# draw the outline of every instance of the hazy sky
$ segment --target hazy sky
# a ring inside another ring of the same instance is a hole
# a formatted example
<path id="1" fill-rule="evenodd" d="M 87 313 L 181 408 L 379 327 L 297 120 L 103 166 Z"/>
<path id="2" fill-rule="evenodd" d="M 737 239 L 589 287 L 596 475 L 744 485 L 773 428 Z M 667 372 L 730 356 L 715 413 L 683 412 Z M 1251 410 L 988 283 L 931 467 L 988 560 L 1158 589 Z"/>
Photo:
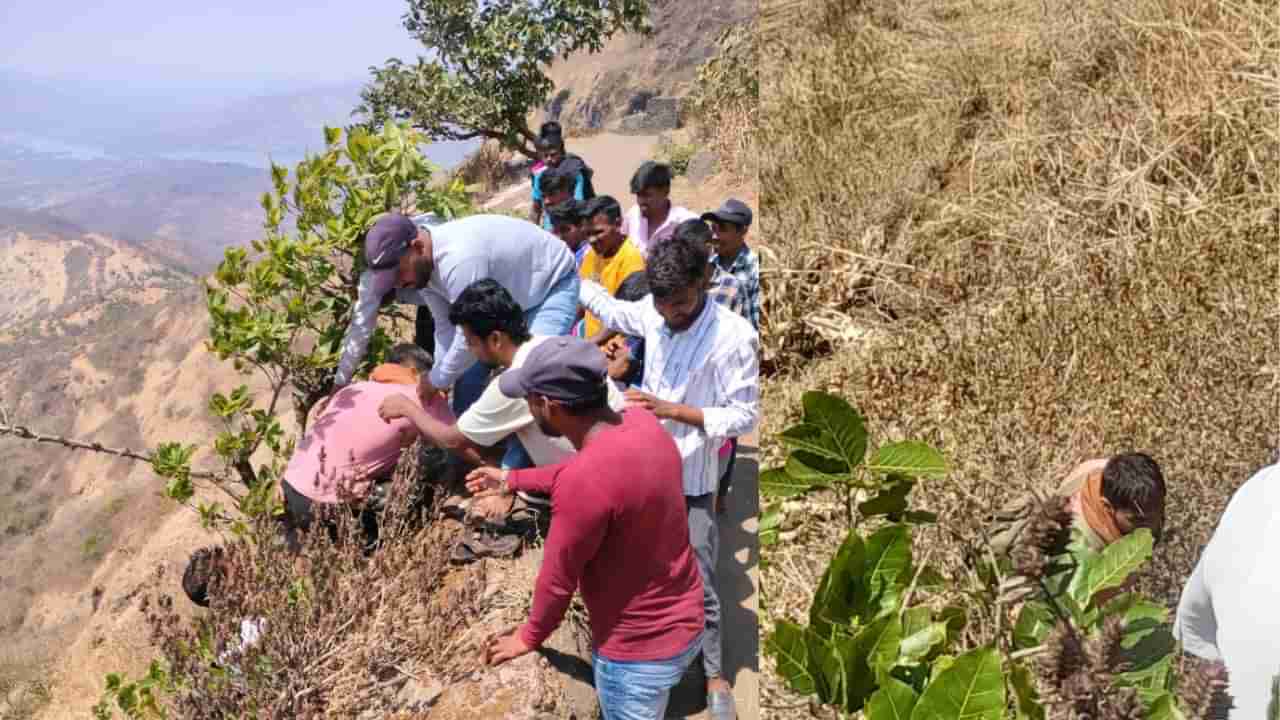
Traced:
<path id="1" fill-rule="evenodd" d="M 363 80 L 368 77 L 367 68 L 394 56 L 409 60 L 422 51 L 422 46 L 410 38 L 400 23 L 407 6 L 405 0 L 120 0 L 100 4 L 77 0 L 0 0 L 0 65 L 43 76 L 74 76 L 91 83 L 128 83 L 137 86 L 181 85 L 190 89 L 274 91 Z"/>

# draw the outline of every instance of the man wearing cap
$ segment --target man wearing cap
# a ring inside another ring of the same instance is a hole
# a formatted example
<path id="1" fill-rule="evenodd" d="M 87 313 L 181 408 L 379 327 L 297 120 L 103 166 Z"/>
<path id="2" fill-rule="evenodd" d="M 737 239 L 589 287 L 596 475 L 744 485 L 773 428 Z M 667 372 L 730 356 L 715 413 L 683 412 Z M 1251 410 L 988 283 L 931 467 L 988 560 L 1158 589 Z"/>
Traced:
<path id="1" fill-rule="evenodd" d="M 740 294 L 733 308 L 750 321 L 758 334 L 760 318 L 760 286 L 758 257 L 746 243 L 746 235 L 751 225 L 753 216 L 751 209 L 744 203 L 735 199 L 729 199 L 717 210 L 703 214 L 700 218 L 711 226 L 715 251 L 711 258 L 712 264 L 717 271 L 731 274 L 737 279 Z"/>
<path id="2" fill-rule="evenodd" d="M 554 510 L 528 622 L 493 639 L 486 650 L 486 663 L 498 664 L 538 649 L 560 623 L 576 589 L 580 591 L 589 616 L 592 637 L 594 681 L 605 720 L 663 719 L 668 696 L 700 649 L 704 632 L 703 590 L 687 530 L 680 451 L 652 412 L 639 407 L 616 412 L 607 405 L 606 360 L 597 347 L 580 338 L 556 337 L 531 350 L 523 366 L 509 370 L 497 380 L 503 395 L 524 399 L 544 433 L 566 437 L 579 452 L 562 465 L 511 471 L 480 467 L 468 477 L 468 487 L 475 493 L 518 491 L 549 493 Z"/>
<path id="3" fill-rule="evenodd" d="M 682 455 L 682 472 L 690 538 L 702 572 L 707 632 L 703 644 L 703 665 L 707 678 L 709 716 L 715 720 L 735 717 L 732 689 L 722 673 L 720 607 L 715 578 L 719 539 L 715 508 L 719 476 L 719 449 L 726 439 L 747 434 L 756 426 L 759 410 L 758 337 L 748 321 L 708 298 L 707 276 L 710 265 L 708 247 L 697 233 L 702 222 L 694 218 L 694 222 L 682 223 L 670 239 L 653 247 L 645 262 L 651 295 L 638 303 L 618 301 L 599 285 L 586 280 L 582 287 L 582 303 L 608 327 L 626 335 L 644 337 L 645 357 L 641 389 L 626 391 L 629 403 L 652 411 L 674 437 Z"/>
<path id="4" fill-rule="evenodd" d="M 481 394 L 492 369 L 476 361 L 460 332 L 449 322 L 449 306 L 467 286 L 479 279 L 492 278 L 508 290 L 525 313 L 531 334 L 556 335 L 568 333 L 576 317 L 579 280 L 573 256 L 562 241 L 527 221 L 496 215 L 474 215 L 427 228 L 418 226 L 401 214 L 388 214 L 379 219 L 365 236 L 365 257 L 368 269 L 361 274 L 353 319 L 345 336 L 334 384 L 338 389 L 348 384 L 366 351 L 383 297 L 395 289 L 397 301 L 429 307 L 435 327 L 435 342 L 439 360 L 419 388 L 424 398 L 453 387 L 453 411 L 460 416 Z"/>

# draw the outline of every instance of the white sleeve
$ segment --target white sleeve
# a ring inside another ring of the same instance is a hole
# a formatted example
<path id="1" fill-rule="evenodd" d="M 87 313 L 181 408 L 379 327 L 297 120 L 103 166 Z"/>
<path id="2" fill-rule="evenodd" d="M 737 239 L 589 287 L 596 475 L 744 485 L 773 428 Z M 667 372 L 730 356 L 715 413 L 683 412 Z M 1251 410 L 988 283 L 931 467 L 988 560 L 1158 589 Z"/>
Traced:
<path id="1" fill-rule="evenodd" d="M 724 404 L 703 408 L 703 430 L 709 438 L 729 438 L 745 436 L 755 429 L 759 417 L 758 338 L 753 332 L 749 339 L 745 339 L 716 363 L 714 375 Z"/>
<path id="2" fill-rule="evenodd" d="M 652 297 L 633 302 L 621 301 L 614 298 L 599 284 L 589 280 L 583 280 L 580 289 L 580 303 L 599 319 L 602 325 L 609 329 L 631 336 L 644 337 L 647 331 L 646 324 L 647 309 L 651 307 Z"/>
<path id="3" fill-rule="evenodd" d="M 448 321 L 450 303 L 467 287 L 475 281 L 489 277 L 488 263 L 482 259 L 473 259 L 458 264 L 443 279 L 447 296 L 434 292 L 427 293 L 427 301 L 436 324 L 436 363 L 429 376 L 430 383 L 439 390 L 449 388 L 469 369 L 475 364 L 476 360 L 467 347 L 463 334 L 455 329 Z"/>
<path id="4" fill-rule="evenodd" d="M 509 398 L 501 392 L 497 380 L 492 380 L 485 389 L 478 400 L 459 417 L 455 427 L 467 439 L 480 446 L 491 447 L 497 444 L 504 438 L 521 430 L 534 422 L 525 400 Z"/>
<path id="5" fill-rule="evenodd" d="M 395 274 L 391 272 L 376 273 L 366 270 L 361 274 L 358 284 L 358 296 L 352 312 L 352 318 L 342 343 L 340 358 L 334 380 L 335 387 L 343 387 L 350 383 L 356 368 L 365 357 L 369 341 L 376 327 L 379 309 L 383 298 L 394 287 Z"/>
<path id="6" fill-rule="evenodd" d="M 1173 629 L 1174 637 L 1180 641 L 1185 652 L 1209 660 L 1221 660 L 1221 655 L 1217 645 L 1217 624 L 1211 594 L 1205 581 L 1204 572 L 1205 560 L 1213 541 L 1206 547 L 1183 590 L 1178 607 Z"/>

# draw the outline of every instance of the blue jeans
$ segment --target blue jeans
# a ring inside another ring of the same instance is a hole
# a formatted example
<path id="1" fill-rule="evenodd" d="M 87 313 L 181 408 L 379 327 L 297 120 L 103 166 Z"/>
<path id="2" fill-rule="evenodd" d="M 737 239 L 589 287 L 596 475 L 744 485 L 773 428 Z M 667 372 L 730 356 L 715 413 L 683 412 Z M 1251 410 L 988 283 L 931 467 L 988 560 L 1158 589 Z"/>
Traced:
<path id="1" fill-rule="evenodd" d="M 651 661 L 616 661 L 593 652 L 594 681 L 604 720 L 660 720 L 664 718 L 670 690 L 677 684 L 702 647 L 702 638 L 698 637 L 677 656 L 663 660 Z"/>
<path id="2" fill-rule="evenodd" d="M 554 285 L 540 304 L 525 311 L 525 318 L 530 334 L 536 336 L 556 336 L 569 334 L 575 321 L 579 302 L 580 280 L 576 274 L 569 274 Z M 479 399 L 487 384 L 487 379 L 493 368 L 477 361 L 473 366 L 463 373 L 454 385 L 452 407 L 454 414 L 459 417 Z M 532 466 L 532 462 L 518 439 L 512 437 L 508 443 L 508 449 L 503 461 L 503 468 L 516 469 Z"/>

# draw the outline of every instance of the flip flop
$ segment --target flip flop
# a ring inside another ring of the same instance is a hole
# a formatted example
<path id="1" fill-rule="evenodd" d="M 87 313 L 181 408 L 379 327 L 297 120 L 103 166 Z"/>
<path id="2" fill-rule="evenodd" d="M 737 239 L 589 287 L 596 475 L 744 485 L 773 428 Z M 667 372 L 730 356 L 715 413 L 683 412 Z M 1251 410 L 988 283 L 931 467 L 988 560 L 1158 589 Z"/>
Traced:
<path id="1" fill-rule="evenodd" d="M 492 533 L 470 528 L 451 553 L 450 561 L 456 564 L 466 564 L 481 558 L 509 558 L 517 555 L 523 544 L 522 538 L 517 535 Z"/>

